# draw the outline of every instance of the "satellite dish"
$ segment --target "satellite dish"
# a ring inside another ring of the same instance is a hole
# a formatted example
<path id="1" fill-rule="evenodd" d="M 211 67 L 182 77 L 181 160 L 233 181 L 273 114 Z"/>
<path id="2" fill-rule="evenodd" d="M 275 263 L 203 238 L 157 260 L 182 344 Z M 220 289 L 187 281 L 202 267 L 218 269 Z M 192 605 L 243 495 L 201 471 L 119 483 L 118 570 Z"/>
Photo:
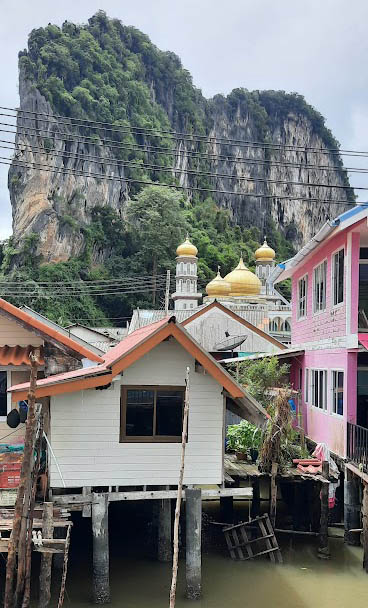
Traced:
<path id="1" fill-rule="evenodd" d="M 214 350 L 219 351 L 232 351 L 243 343 L 247 339 L 247 335 L 243 334 L 244 335 L 232 336 L 226 337 L 225 339 L 214 345 Z"/>

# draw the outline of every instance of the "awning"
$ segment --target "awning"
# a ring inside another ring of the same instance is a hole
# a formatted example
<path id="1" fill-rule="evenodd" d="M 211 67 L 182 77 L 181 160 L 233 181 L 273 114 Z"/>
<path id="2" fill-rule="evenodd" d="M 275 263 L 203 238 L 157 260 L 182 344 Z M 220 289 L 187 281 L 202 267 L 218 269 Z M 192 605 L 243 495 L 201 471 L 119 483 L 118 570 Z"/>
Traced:
<path id="1" fill-rule="evenodd" d="M 30 360 L 29 356 L 31 351 L 32 351 L 36 348 L 30 345 L 24 347 L 18 346 L 9 346 L 5 345 L 7 346 L 0 347 L 0 365 L 3 366 L 14 365 L 12 366 L 30 365 Z M 43 349 L 40 347 L 40 359 L 39 364 L 44 365 Z"/>
<path id="2" fill-rule="evenodd" d="M 252 360 L 261 359 L 268 357 L 276 357 L 280 359 L 288 358 L 303 355 L 305 352 L 305 350 L 300 348 L 289 348 L 279 352 L 263 353 L 257 353 L 251 354 L 245 357 L 238 357 L 221 359 L 217 362 L 222 363 L 227 363 L 244 362 Z M 368 333 L 367 335 L 367 342 L 368 340 Z"/>

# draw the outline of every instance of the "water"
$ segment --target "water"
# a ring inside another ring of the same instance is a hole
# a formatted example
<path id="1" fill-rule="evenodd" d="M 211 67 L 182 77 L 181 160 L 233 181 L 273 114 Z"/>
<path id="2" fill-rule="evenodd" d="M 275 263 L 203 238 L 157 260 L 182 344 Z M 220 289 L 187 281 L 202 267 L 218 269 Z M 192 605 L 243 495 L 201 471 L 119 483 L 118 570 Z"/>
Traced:
<path id="1" fill-rule="evenodd" d="M 362 548 L 347 547 L 340 539 L 331 539 L 331 561 L 321 561 L 316 556 L 317 539 L 293 538 L 284 536 L 281 542 L 284 565 L 274 565 L 264 558 L 250 562 L 235 562 L 230 559 L 221 543 L 203 555 L 203 598 L 197 602 L 191 602 L 185 599 L 185 561 L 180 559 L 176 608 L 187 608 L 191 606 L 201 608 L 269 608 L 366 608 L 368 603 L 368 575 L 362 570 Z M 111 591 L 113 608 L 166 608 L 169 604 L 169 592 L 171 577 L 171 565 L 158 563 L 153 557 L 149 539 L 151 526 L 143 515 L 124 510 L 116 511 L 110 526 L 113 530 L 111 541 Z M 77 520 L 73 535 L 74 548 L 71 554 L 65 608 L 81 608 L 90 603 L 91 585 L 91 545 L 90 520 Z"/>

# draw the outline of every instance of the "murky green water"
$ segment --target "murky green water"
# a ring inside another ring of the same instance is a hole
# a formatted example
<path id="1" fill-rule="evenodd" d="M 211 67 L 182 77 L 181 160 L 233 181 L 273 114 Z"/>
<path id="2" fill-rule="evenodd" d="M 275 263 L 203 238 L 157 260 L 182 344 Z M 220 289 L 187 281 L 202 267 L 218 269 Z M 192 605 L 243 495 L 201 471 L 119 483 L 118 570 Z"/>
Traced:
<path id="1" fill-rule="evenodd" d="M 281 540 L 284 565 L 274 565 L 265 559 L 251 562 L 234 562 L 227 555 L 221 544 L 203 556 L 203 599 L 197 602 L 191 602 L 185 599 L 185 561 L 180 560 L 177 596 L 177 608 L 196 606 L 200 608 L 269 608 L 368 608 L 368 575 L 362 570 L 362 549 L 345 546 L 342 540 L 331 539 L 331 561 L 321 561 L 316 556 L 317 539 L 306 540 L 300 537 L 296 540 L 286 536 Z M 131 515 L 123 513 L 120 519 L 114 521 L 111 542 L 111 582 L 112 606 L 122 608 L 159 608 L 168 607 L 171 568 L 170 564 L 161 564 L 150 555 L 149 542 L 145 542 L 150 533 L 143 518 L 131 519 Z M 90 536 L 88 520 L 79 521 L 75 527 L 75 539 L 67 585 L 66 607 L 79 608 L 89 603 L 91 590 Z"/>

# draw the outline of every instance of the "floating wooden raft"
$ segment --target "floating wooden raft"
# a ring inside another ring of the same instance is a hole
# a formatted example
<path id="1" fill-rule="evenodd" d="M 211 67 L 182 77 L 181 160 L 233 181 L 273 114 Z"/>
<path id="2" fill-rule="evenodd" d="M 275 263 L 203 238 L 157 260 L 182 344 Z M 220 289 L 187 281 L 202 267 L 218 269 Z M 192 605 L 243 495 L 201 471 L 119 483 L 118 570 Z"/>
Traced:
<path id="1" fill-rule="evenodd" d="M 223 527 L 223 530 L 231 558 L 235 560 L 248 560 L 263 555 L 268 555 L 270 559 L 273 563 L 277 562 L 282 563 L 282 557 L 274 531 L 269 518 L 268 513 L 262 516 L 236 525 Z"/>

